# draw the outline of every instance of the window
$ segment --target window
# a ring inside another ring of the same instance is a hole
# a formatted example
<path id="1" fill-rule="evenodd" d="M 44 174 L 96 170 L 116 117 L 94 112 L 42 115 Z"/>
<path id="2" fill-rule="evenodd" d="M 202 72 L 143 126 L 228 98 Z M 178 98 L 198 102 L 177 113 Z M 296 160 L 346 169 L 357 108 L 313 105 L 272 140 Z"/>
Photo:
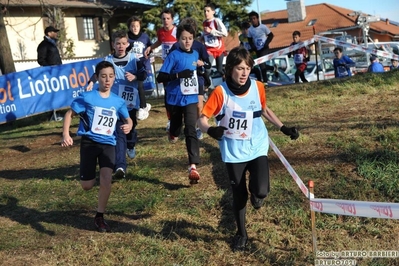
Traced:
<path id="1" fill-rule="evenodd" d="M 90 40 L 94 39 L 94 25 L 93 18 L 91 17 L 83 17 L 83 21 L 84 37 L 86 40 Z"/>
<path id="2" fill-rule="evenodd" d="M 271 28 L 277 27 L 277 26 L 279 23 L 279 21 L 276 21 L 272 23 Z"/>
<path id="3" fill-rule="evenodd" d="M 309 22 L 307 25 L 308 26 L 312 26 L 316 23 L 317 19 L 314 19 L 310 21 Z"/>
<path id="4" fill-rule="evenodd" d="M 82 17 L 76 17 L 77 28 L 78 34 L 78 38 L 80 41 L 91 40 L 95 40 L 100 41 L 100 30 L 99 26 L 101 22 L 100 18 L 89 16 L 86 16 Z"/>

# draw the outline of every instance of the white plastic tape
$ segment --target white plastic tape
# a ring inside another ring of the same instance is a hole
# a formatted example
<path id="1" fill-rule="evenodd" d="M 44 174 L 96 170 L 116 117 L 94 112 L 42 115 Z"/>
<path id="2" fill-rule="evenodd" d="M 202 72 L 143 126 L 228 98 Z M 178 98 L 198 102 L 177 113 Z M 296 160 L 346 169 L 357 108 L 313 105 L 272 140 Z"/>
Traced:
<path id="1" fill-rule="evenodd" d="M 311 192 L 310 194 L 308 189 L 295 171 L 277 147 L 273 142 L 269 136 L 269 142 L 271 147 L 290 174 L 301 190 L 306 197 L 310 198 L 314 198 L 314 196 Z"/>
<path id="2" fill-rule="evenodd" d="M 315 198 L 310 200 L 310 207 L 312 211 L 350 216 L 354 216 L 374 218 L 399 219 L 399 203 L 374 202 L 360 201 L 354 201 L 334 199 L 327 199 Z"/>
<path id="3" fill-rule="evenodd" d="M 316 41 L 318 40 L 329 43 L 339 46 L 353 49 L 354 50 L 372 54 L 383 57 L 399 60 L 399 55 L 398 55 L 384 51 L 373 49 L 360 45 L 358 45 L 342 41 L 337 40 L 330 38 L 322 36 L 315 35 L 314 38 Z"/>
<path id="4" fill-rule="evenodd" d="M 330 38 L 318 35 L 314 35 L 314 37 L 308 40 L 301 42 L 297 44 L 266 55 L 262 57 L 258 58 L 254 60 L 256 65 L 263 63 L 279 56 L 287 54 L 300 48 L 314 43 L 315 42 L 320 41 L 332 44 L 343 47 L 349 48 L 366 53 L 368 53 L 383 57 L 399 60 L 399 55 L 398 55 L 384 51 L 373 49 L 359 45 L 337 40 Z"/>

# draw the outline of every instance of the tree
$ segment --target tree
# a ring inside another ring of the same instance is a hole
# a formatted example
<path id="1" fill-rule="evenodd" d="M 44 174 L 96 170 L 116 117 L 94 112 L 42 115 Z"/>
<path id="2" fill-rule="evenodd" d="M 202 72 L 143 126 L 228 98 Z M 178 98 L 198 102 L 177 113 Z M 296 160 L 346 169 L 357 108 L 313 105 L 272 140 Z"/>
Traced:
<path id="1" fill-rule="evenodd" d="M 202 24 L 204 17 L 203 9 L 206 3 L 211 1 L 179 0 L 148 0 L 152 4 L 156 7 L 144 12 L 143 18 L 143 24 L 146 31 L 151 37 L 156 37 L 156 29 L 162 27 L 162 22 L 160 17 L 161 11 L 165 8 L 169 8 L 173 10 L 175 14 L 175 23 L 178 24 L 180 20 L 186 17 L 193 17 L 198 23 L 198 30 L 202 32 Z M 252 0 L 234 1 L 236 0 L 218 0 L 215 4 L 216 8 L 216 12 L 215 16 L 222 20 L 230 34 L 234 34 L 240 30 L 240 25 L 242 21 L 248 21 L 248 13 L 246 9 L 252 2 Z M 154 25 L 154 29 L 150 29 L 149 25 Z"/>
<path id="2" fill-rule="evenodd" d="M 4 15 L 6 14 L 7 10 L 6 6 L 2 6 L 1 8 L 0 15 L 0 36 L 2 36 L 0 39 L 0 69 L 2 74 L 5 74 L 15 72 L 15 68 L 11 50 L 7 34 L 7 32 L 4 19 Z"/>

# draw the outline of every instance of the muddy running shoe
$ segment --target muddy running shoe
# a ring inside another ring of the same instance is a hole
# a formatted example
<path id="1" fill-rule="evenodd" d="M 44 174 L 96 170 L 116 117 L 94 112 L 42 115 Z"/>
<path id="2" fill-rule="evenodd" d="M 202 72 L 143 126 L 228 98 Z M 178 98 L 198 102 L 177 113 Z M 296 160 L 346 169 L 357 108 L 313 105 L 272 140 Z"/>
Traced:
<path id="1" fill-rule="evenodd" d="M 234 252 L 239 251 L 245 251 L 246 246 L 247 244 L 248 238 L 244 236 L 239 235 L 235 235 L 234 239 L 233 240 L 233 250 Z"/>
<path id="2" fill-rule="evenodd" d="M 149 114 L 146 110 L 147 109 L 140 108 L 137 113 L 137 119 L 140 120 L 144 120 L 148 118 Z"/>
<path id="3" fill-rule="evenodd" d="M 127 154 L 130 159 L 134 159 L 136 156 L 136 152 L 135 148 L 131 149 L 127 149 Z"/>
<path id="4" fill-rule="evenodd" d="M 197 137 L 200 141 L 201 140 L 203 139 L 203 135 L 202 131 L 198 128 L 196 130 Z"/>
<path id="5" fill-rule="evenodd" d="M 169 133 L 171 132 L 168 132 L 168 139 L 170 143 L 174 144 L 178 141 L 178 137 L 173 136 Z"/>
<path id="6" fill-rule="evenodd" d="M 197 184 L 199 179 L 200 179 L 200 176 L 196 168 L 192 167 L 190 167 L 188 171 L 189 171 L 189 176 L 190 184 Z"/>
<path id="7" fill-rule="evenodd" d="M 252 206 L 256 209 L 258 209 L 262 207 L 264 200 L 264 198 L 258 198 L 253 195 L 253 194 L 251 194 L 250 199 Z"/>
<path id="8" fill-rule="evenodd" d="M 110 227 L 109 226 L 105 221 L 103 217 L 95 217 L 94 222 L 94 223 L 96 227 L 99 232 L 108 232 L 110 231 Z"/>
<path id="9" fill-rule="evenodd" d="M 115 171 L 114 178 L 119 179 L 125 178 L 125 173 L 124 169 L 120 167 L 121 168 L 119 168 Z"/>

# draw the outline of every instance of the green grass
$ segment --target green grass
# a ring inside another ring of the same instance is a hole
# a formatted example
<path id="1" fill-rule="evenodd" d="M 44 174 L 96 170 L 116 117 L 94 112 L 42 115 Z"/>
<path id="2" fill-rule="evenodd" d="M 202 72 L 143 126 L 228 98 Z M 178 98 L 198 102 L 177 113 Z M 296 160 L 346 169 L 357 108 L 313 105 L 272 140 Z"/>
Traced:
<path id="1" fill-rule="evenodd" d="M 189 186 L 187 175 L 187 157 L 183 136 L 174 146 L 168 142 L 165 133 L 166 117 L 162 99 L 149 99 L 152 106 L 150 117 L 138 125 L 139 142 L 137 146 L 137 157 L 129 162 L 127 177 L 122 180 L 114 180 L 106 217 L 112 229 L 111 233 L 101 234 L 92 229 L 97 202 L 98 186 L 89 191 L 82 191 L 77 178 L 79 174 L 79 137 L 74 136 L 75 146 L 66 148 L 60 147 L 62 122 L 48 122 L 46 114 L 34 116 L 0 126 L 0 265 L 215 265 L 313 265 L 312 241 L 309 202 L 272 150 L 269 154 L 271 189 L 264 206 L 257 211 L 247 204 L 247 228 L 250 240 L 248 250 L 242 253 L 232 253 L 230 244 L 235 231 L 230 185 L 216 142 L 207 135 L 201 143 L 200 184 Z M 271 138 L 293 167 L 306 185 L 310 179 L 315 181 L 315 197 L 382 202 L 398 202 L 399 96 L 399 72 L 395 71 L 379 75 L 365 74 L 342 80 L 334 80 L 267 89 L 267 104 L 287 126 L 298 126 L 301 135 L 298 140 L 292 141 L 267 122 Z M 371 250 L 399 250 L 399 223 L 395 220 L 365 218 L 316 213 L 317 245 L 320 251 Z M 399 258 L 357 258 L 358 265 L 398 265 Z M 72 132 L 76 131 L 78 120 L 74 118 Z"/>

